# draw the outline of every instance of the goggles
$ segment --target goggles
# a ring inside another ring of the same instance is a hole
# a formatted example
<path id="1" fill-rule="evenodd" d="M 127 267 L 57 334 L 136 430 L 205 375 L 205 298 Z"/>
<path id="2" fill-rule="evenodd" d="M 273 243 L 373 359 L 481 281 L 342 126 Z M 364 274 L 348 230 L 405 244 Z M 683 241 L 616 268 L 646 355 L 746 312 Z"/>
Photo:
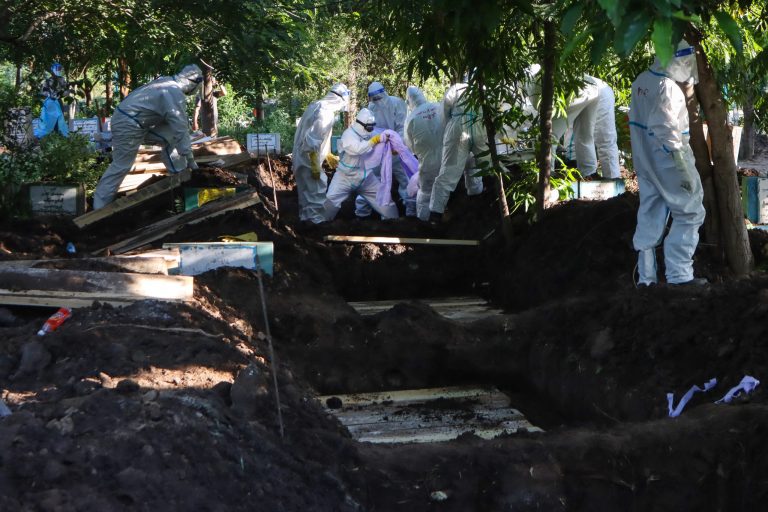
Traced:
<path id="1" fill-rule="evenodd" d="M 695 53 L 695 48 L 692 46 L 678 50 L 674 53 L 674 57 L 681 57 L 691 55 Z"/>
<path id="2" fill-rule="evenodd" d="M 345 91 L 342 93 L 336 92 L 338 91 L 331 90 L 330 92 L 345 100 L 348 95 L 349 97 L 349 91 Z"/>
<path id="3" fill-rule="evenodd" d="M 376 123 L 375 122 L 371 123 L 364 123 L 358 120 L 356 122 L 362 126 L 363 126 L 366 131 L 368 132 L 372 132 L 375 127 Z"/>

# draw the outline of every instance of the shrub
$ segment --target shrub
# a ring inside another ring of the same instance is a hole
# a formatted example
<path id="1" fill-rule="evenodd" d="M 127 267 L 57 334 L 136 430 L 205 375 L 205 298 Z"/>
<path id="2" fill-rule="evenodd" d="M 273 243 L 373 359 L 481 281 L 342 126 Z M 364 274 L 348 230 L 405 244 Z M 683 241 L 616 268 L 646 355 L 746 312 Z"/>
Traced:
<path id="1" fill-rule="evenodd" d="M 39 144 L 25 149 L 12 149 L 0 155 L 0 187 L 7 191 L 18 191 L 23 184 L 37 182 L 56 183 L 60 184 L 71 183 L 82 183 L 88 192 L 92 192 L 106 168 L 108 162 L 90 147 L 87 137 L 73 134 L 66 138 L 54 133 L 42 139 Z M 0 201 L 0 208 L 5 214 L 18 210 L 18 197 L 7 193 Z"/>

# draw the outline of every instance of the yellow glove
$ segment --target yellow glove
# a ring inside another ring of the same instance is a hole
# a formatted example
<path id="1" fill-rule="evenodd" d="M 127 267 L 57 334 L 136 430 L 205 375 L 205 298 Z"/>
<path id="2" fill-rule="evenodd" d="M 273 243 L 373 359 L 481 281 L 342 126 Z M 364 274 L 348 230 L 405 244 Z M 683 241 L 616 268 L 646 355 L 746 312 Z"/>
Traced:
<path id="1" fill-rule="evenodd" d="M 501 140 L 502 143 L 510 145 L 514 145 L 516 142 L 517 141 L 513 138 L 507 137 L 502 137 Z"/>
<path id="2" fill-rule="evenodd" d="M 378 144 L 381 140 L 381 134 L 378 134 L 374 136 L 369 140 L 370 145 L 374 146 L 374 145 Z"/>
<path id="3" fill-rule="evenodd" d="M 331 153 L 329 153 L 326 157 L 326 161 L 328 165 L 331 169 L 336 169 L 340 159 L 339 157 Z"/>
<path id="4" fill-rule="evenodd" d="M 321 170 L 317 160 L 317 154 L 314 150 L 309 153 L 311 175 L 313 179 L 318 180 L 320 179 Z"/>

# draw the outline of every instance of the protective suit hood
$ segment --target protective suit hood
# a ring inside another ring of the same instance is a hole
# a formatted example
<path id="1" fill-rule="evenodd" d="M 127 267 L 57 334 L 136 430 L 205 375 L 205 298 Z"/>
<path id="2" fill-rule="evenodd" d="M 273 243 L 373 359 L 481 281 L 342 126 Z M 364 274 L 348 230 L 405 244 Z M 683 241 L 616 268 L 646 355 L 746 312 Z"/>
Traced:
<path id="1" fill-rule="evenodd" d="M 331 104 L 336 111 L 340 111 L 347 112 L 349 107 L 349 98 L 350 92 L 346 85 L 342 83 L 336 83 L 330 89 L 324 100 L 329 100 L 330 95 L 337 99 L 333 101 L 328 101 L 325 103 Z"/>
<path id="2" fill-rule="evenodd" d="M 694 84 L 698 83 L 698 72 L 696 58 L 695 48 L 683 39 L 679 44 L 676 51 L 667 66 L 663 67 L 656 56 L 651 67 L 652 71 L 663 73 L 676 82 L 687 82 L 693 80 Z"/>
<path id="3" fill-rule="evenodd" d="M 368 88 L 368 97 L 370 101 L 375 102 L 385 99 L 388 95 L 386 92 L 385 87 L 379 82 L 372 82 Z"/>
<path id="4" fill-rule="evenodd" d="M 407 90 L 406 97 L 409 109 L 413 110 L 425 103 L 426 103 L 426 99 L 422 91 L 418 87 L 414 86 L 409 86 Z"/>
<path id="5" fill-rule="evenodd" d="M 183 92 L 188 96 L 192 94 L 196 91 L 203 79 L 202 70 L 196 65 L 192 64 L 184 67 L 179 73 L 174 76 L 174 78 L 179 84 Z"/>
<path id="6" fill-rule="evenodd" d="M 58 62 L 54 62 L 51 67 L 51 71 L 54 76 L 61 77 L 63 76 L 64 72 L 63 66 L 59 63 Z"/>
<path id="7" fill-rule="evenodd" d="M 352 128 L 357 134 L 366 139 L 371 137 L 375 124 L 375 116 L 368 108 L 364 108 L 359 111 L 356 117 L 355 123 L 352 124 Z"/>

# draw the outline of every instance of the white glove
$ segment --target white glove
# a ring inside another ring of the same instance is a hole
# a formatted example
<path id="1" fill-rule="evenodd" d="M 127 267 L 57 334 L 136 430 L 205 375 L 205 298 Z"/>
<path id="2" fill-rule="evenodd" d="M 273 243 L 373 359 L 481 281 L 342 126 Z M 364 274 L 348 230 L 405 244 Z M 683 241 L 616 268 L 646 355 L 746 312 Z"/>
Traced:
<path id="1" fill-rule="evenodd" d="M 676 169 L 681 173 L 681 187 L 689 192 L 693 191 L 694 177 L 693 172 L 695 172 L 686 156 L 685 152 L 682 149 L 677 151 L 673 151 L 672 154 L 675 164 Z"/>

